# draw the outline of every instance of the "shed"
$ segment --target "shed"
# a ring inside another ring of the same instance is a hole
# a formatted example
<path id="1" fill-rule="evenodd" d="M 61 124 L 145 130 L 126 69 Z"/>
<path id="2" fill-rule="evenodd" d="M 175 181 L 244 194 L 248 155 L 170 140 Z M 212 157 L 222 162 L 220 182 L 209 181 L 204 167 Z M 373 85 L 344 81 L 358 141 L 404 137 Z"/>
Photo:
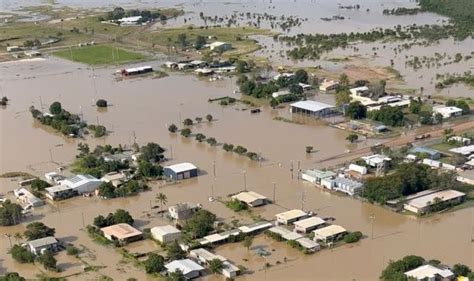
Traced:
<path id="1" fill-rule="evenodd" d="M 428 155 L 430 159 L 435 160 L 440 159 L 441 157 L 441 153 L 438 151 L 430 148 L 424 147 L 418 146 L 420 147 L 415 147 L 409 150 L 410 153 L 413 154 L 424 154 Z"/>
<path id="2" fill-rule="evenodd" d="M 232 45 L 230 43 L 217 41 L 216 42 L 210 43 L 209 46 L 210 50 L 221 51 L 226 51 L 231 49 L 232 47 Z"/>
<path id="3" fill-rule="evenodd" d="M 50 187 L 49 187 L 45 189 L 46 193 L 45 194 L 46 197 L 52 200 L 60 200 L 69 198 L 77 195 L 78 194 L 76 190 L 71 187 L 64 185 L 58 185 Z"/>
<path id="4" fill-rule="evenodd" d="M 351 172 L 352 171 L 359 173 L 361 175 L 366 175 L 367 173 L 367 169 L 366 167 L 355 164 L 350 164 L 348 168 Z"/>
<path id="5" fill-rule="evenodd" d="M 60 244 L 58 240 L 54 237 L 53 236 L 49 236 L 47 237 L 46 237 L 30 241 L 27 242 L 26 245 L 29 251 L 35 255 L 39 255 L 43 253 L 45 252 L 43 251 L 50 251 L 55 252 L 59 250 L 60 248 Z"/>
<path id="6" fill-rule="evenodd" d="M 307 213 L 301 210 L 295 209 L 288 211 L 277 214 L 276 215 L 277 223 L 282 224 L 289 224 L 302 219 L 306 218 L 308 215 Z"/>
<path id="7" fill-rule="evenodd" d="M 246 204 L 251 207 L 255 207 L 263 205 L 269 200 L 264 196 L 255 192 L 251 191 L 244 191 L 232 196 L 232 198 L 240 201 Z"/>
<path id="8" fill-rule="evenodd" d="M 324 227 L 313 231 L 314 235 L 314 241 L 333 242 L 337 241 L 342 239 L 347 232 L 347 230 L 342 227 L 338 225 L 331 225 Z"/>
<path id="9" fill-rule="evenodd" d="M 167 269 L 168 273 L 172 273 L 177 271 L 177 270 L 181 271 L 186 279 L 191 279 L 199 277 L 201 273 L 204 269 L 202 266 L 193 261 L 189 259 L 182 259 L 180 260 L 175 260 L 169 263 L 165 264 L 165 268 Z"/>
<path id="10" fill-rule="evenodd" d="M 434 190 L 424 191 L 410 196 L 410 199 L 406 201 L 404 205 L 404 209 L 417 214 L 423 214 L 427 212 L 431 206 L 435 206 L 436 200 L 440 200 L 440 203 L 451 205 L 455 205 L 461 203 L 464 199 L 466 195 L 465 193 L 454 190 L 449 189 L 438 191 Z"/>
<path id="11" fill-rule="evenodd" d="M 299 221 L 296 221 L 294 224 L 295 228 L 294 229 L 295 232 L 303 233 L 307 233 L 317 228 L 325 225 L 326 221 L 319 217 L 310 217 Z"/>
<path id="12" fill-rule="evenodd" d="M 153 238 L 161 242 L 162 243 L 167 243 L 175 241 L 180 239 L 182 234 L 180 230 L 179 230 L 173 226 L 169 225 L 164 225 L 162 226 L 152 227 L 150 231 Z"/>
<path id="13" fill-rule="evenodd" d="M 334 176 L 337 174 L 331 171 L 325 171 L 313 169 L 310 170 L 306 170 L 306 171 L 302 173 L 302 179 L 310 182 L 314 184 L 321 184 L 321 182 L 323 179 L 335 177 Z"/>
<path id="14" fill-rule="evenodd" d="M 172 180 L 181 180 L 199 176 L 198 175 L 198 170 L 196 166 L 190 163 L 186 162 L 182 163 L 168 166 L 164 167 L 163 172 L 165 178 L 168 178 Z"/>
<path id="15" fill-rule="evenodd" d="M 104 237 L 105 237 L 109 240 L 113 241 L 117 241 L 121 243 L 127 243 L 139 240 L 142 238 L 142 232 L 126 223 L 119 223 L 121 224 L 117 224 L 106 227 L 100 229 L 103 233 Z"/>
<path id="16" fill-rule="evenodd" d="M 319 89 L 320 91 L 325 92 L 333 90 L 337 88 L 339 84 L 337 81 L 330 80 L 326 80 L 326 79 L 320 84 Z"/>
<path id="17" fill-rule="evenodd" d="M 444 119 L 447 119 L 452 117 L 461 116 L 463 112 L 461 108 L 456 107 L 452 106 L 436 106 L 438 107 L 433 107 L 433 113 L 438 113 L 442 115 Z"/>
<path id="18" fill-rule="evenodd" d="M 305 100 L 307 101 L 300 101 L 290 104 L 290 112 L 293 113 L 298 113 L 318 118 L 323 118 L 334 114 L 335 112 L 336 107 L 332 105 L 320 102 L 309 100 Z"/>
<path id="19" fill-rule="evenodd" d="M 319 244 L 312 240 L 306 237 L 302 237 L 304 238 L 297 239 L 296 242 L 297 242 L 304 248 L 308 251 L 311 252 L 315 252 L 319 250 L 321 248 Z"/>
<path id="20" fill-rule="evenodd" d="M 65 179 L 62 183 L 62 184 L 67 186 L 77 191 L 79 194 L 88 193 L 95 191 L 102 183 L 100 180 L 90 175 L 84 175 L 80 174 L 73 177 Z"/>

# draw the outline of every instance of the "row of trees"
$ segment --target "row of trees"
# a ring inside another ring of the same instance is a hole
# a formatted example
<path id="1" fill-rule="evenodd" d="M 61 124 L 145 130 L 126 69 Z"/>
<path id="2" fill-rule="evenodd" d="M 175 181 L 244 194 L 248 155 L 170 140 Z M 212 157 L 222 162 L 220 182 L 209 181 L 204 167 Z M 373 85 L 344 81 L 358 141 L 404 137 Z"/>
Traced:
<path id="1" fill-rule="evenodd" d="M 147 185 L 136 180 L 131 180 L 125 183 L 124 183 L 118 187 L 114 186 L 111 182 L 105 182 L 101 184 L 98 188 L 99 195 L 108 199 L 119 197 L 124 197 L 132 195 L 136 195 L 138 193 L 150 189 Z"/>
<path id="2" fill-rule="evenodd" d="M 113 225 L 115 224 L 124 223 L 131 225 L 133 225 L 134 221 L 133 217 L 132 217 L 128 211 L 121 209 L 117 209 L 114 213 L 110 213 L 105 217 L 101 215 L 95 217 L 92 224 L 98 228 L 101 228 Z"/>

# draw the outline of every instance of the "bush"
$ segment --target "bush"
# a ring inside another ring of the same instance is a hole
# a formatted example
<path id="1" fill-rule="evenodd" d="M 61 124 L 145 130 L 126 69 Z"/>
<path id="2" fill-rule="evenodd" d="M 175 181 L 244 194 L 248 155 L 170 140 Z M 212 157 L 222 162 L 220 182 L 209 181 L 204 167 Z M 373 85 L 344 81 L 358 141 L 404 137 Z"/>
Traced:
<path id="1" fill-rule="evenodd" d="M 33 240 L 55 235 L 55 230 L 54 228 L 50 228 L 41 222 L 35 222 L 28 224 L 26 227 L 26 231 L 24 232 L 24 236 L 29 240 Z"/>
<path id="2" fill-rule="evenodd" d="M 232 210 L 236 212 L 240 212 L 240 211 L 248 209 L 247 205 L 236 199 L 231 199 L 225 203 L 226 207 L 227 207 Z"/>
<path id="3" fill-rule="evenodd" d="M 355 231 L 357 232 L 352 232 L 344 236 L 344 242 L 349 243 L 354 243 L 359 241 L 362 237 L 362 233 L 359 231 Z"/>
<path id="4" fill-rule="evenodd" d="M 19 245 L 14 245 L 10 251 L 10 253 L 12 256 L 12 258 L 16 261 L 20 263 L 33 263 L 35 258 L 35 256 L 30 252 L 26 249 L 22 247 Z"/>
<path id="5" fill-rule="evenodd" d="M 161 256 L 157 254 L 153 253 L 151 253 L 146 261 L 144 262 L 145 268 L 146 273 L 158 273 L 165 269 L 164 264 L 164 258 Z"/>
<path id="6" fill-rule="evenodd" d="M 79 249 L 73 246 L 67 246 L 66 249 L 67 254 L 73 256 L 77 255 L 79 253 Z"/>
<path id="7" fill-rule="evenodd" d="M 97 99 L 96 106 L 99 107 L 104 108 L 108 106 L 108 105 L 107 101 L 103 99 L 99 99 L 98 101 Z"/>
<path id="8" fill-rule="evenodd" d="M 48 251 L 47 251 L 41 255 L 37 258 L 37 261 L 43 265 L 45 269 L 55 271 L 57 271 L 57 266 L 56 268 L 57 261 L 54 257 L 52 253 Z"/>

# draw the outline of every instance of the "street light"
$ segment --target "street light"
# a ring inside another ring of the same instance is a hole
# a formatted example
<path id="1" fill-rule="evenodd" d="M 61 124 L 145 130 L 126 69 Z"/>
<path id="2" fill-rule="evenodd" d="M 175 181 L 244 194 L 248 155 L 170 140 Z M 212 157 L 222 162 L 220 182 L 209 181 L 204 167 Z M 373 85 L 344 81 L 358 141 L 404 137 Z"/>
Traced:
<path id="1" fill-rule="evenodd" d="M 369 218 L 371 222 L 371 238 L 373 241 L 374 237 L 374 225 L 375 215 L 373 214 L 372 213 L 369 217 Z"/>
<path id="2" fill-rule="evenodd" d="M 243 173 L 244 186 L 244 190 L 247 191 L 247 187 L 246 176 L 246 171 L 245 170 L 241 173 Z"/>

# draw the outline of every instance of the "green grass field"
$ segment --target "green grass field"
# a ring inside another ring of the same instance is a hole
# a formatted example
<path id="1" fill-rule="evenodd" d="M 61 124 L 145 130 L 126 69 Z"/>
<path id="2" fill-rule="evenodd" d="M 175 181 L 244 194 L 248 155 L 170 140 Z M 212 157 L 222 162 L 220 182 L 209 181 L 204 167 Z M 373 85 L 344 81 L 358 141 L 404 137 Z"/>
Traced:
<path id="1" fill-rule="evenodd" d="M 108 45 L 96 45 L 94 46 L 80 47 L 59 51 L 52 53 L 54 55 L 66 59 L 81 63 L 92 65 L 119 64 L 128 62 L 141 60 L 145 59 L 145 56 L 141 54 L 132 52 L 122 49 L 118 48 Z"/>

